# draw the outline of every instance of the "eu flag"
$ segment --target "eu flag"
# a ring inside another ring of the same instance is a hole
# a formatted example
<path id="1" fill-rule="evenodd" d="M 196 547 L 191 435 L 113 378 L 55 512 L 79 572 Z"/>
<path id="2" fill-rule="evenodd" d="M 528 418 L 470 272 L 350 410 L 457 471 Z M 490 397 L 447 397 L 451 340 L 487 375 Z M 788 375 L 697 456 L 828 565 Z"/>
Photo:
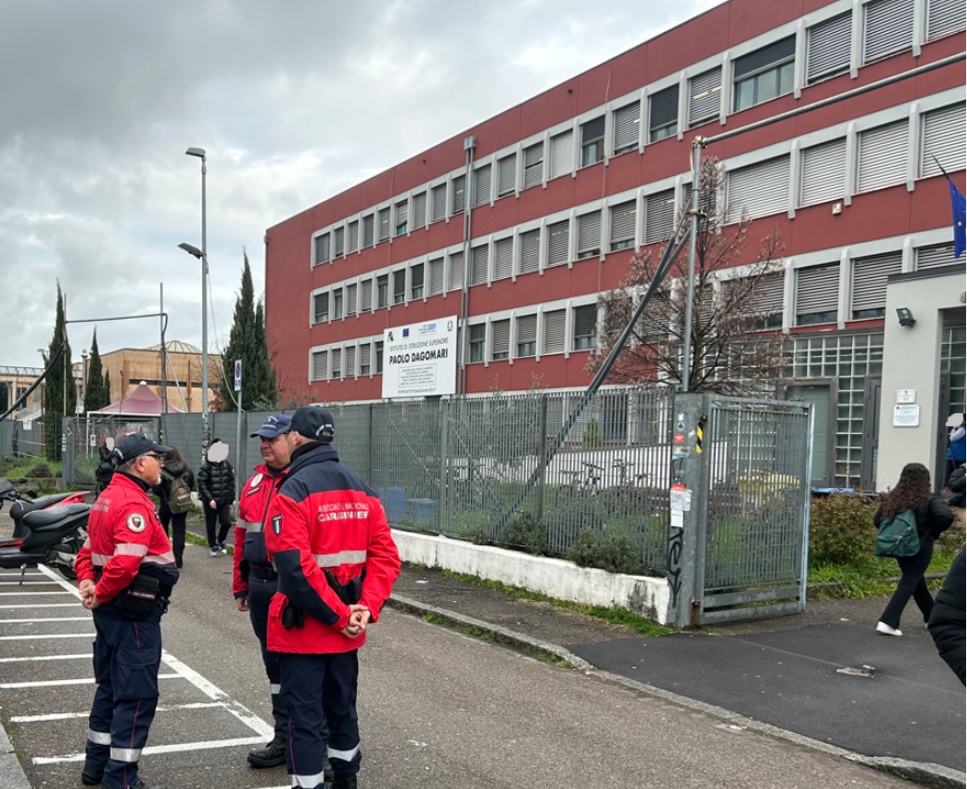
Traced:
<path id="1" fill-rule="evenodd" d="M 963 254 L 967 245 L 967 210 L 967 203 L 964 196 L 948 176 L 948 180 L 952 205 L 954 241 L 954 257 L 956 258 Z"/>

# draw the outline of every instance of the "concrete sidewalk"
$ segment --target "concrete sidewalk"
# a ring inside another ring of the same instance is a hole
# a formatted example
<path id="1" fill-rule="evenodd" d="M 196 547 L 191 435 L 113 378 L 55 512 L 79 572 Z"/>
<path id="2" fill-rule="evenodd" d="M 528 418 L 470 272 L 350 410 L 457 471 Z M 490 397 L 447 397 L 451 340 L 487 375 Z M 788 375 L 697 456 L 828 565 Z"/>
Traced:
<path id="1" fill-rule="evenodd" d="M 809 602 L 804 613 L 779 619 L 717 627 L 713 630 L 643 638 L 633 631 L 547 602 L 528 600 L 438 571 L 405 566 L 394 590 L 390 605 L 527 652 L 563 661 L 606 678 L 750 728 L 850 759 L 927 786 L 958 787 L 965 786 L 965 689 L 939 656 L 912 603 L 905 614 L 903 638 L 877 636 L 873 629 L 885 600 Z"/>

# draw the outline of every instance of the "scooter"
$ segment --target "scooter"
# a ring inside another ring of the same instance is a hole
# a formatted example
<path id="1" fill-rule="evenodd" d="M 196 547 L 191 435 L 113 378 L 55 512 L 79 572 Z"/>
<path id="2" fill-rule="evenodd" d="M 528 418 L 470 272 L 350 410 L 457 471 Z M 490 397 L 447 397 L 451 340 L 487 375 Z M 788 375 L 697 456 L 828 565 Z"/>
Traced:
<path id="1" fill-rule="evenodd" d="M 15 520 L 24 532 L 23 537 L 0 542 L 0 569 L 21 569 L 20 584 L 23 584 L 26 569 L 41 564 L 56 568 L 66 579 L 75 580 L 74 559 L 87 538 L 87 523 L 91 506 L 83 503 L 65 503 L 73 494 L 67 494 L 56 501 L 48 502 L 48 509 L 32 509 L 19 515 Z M 0 479 L 0 511 L 4 501 L 29 505 L 35 504 L 42 499 L 23 503 L 20 492 L 6 479 Z"/>
<path id="2" fill-rule="evenodd" d="M 23 539 L 27 534 L 28 530 L 23 524 L 22 519 L 28 512 L 73 504 L 86 504 L 86 492 L 79 491 L 51 494 L 37 497 L 36 492 L 29 490 L 24 491 L 14 488 L 10 481 L 5 479 L 0 479 L 0 507 L 3 499 L 14 499 L 10 509 L 10 515 L 14 522 L 13 539 Z M 25 485 L 29 480 L 23 477 L 12 481 L 18 485 Z M 9 495 L 9 489 L 15 490 L 16 497 Z M 22 498 L 25 493 L 30 499 Z"/>

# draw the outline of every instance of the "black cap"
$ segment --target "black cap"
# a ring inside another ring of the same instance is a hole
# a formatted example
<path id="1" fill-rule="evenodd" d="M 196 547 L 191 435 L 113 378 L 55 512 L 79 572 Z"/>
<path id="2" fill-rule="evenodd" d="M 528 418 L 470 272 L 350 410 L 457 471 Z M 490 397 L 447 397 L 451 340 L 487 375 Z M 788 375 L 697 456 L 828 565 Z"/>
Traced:
<path id="1" fill-rule="evenodd" d="M 170 452 L 172 447 L 161 445 L 141 433 L 133 433 L 125 436 L 117 442 L 113 451 L 119 463 L 124 463 L 151 452 L 162 454 Z"/>
<path id="2" fill-rule="evenodd" d="M 256 437 L 275 438 L 289 432 L 291 423 L 290 417 L 284 414 L 275 414 L 268 416 L 260 429 L 250 434 L 250 437 Z"/>
<path id="3" fill-rule="evenodd" d="M 331 414 L 327 409 L 317 406 L 303 406 L 296 411 L 291 420 L 290 430 L 314 441 L 330 443 L 334 435 L 334 422 Z"/>

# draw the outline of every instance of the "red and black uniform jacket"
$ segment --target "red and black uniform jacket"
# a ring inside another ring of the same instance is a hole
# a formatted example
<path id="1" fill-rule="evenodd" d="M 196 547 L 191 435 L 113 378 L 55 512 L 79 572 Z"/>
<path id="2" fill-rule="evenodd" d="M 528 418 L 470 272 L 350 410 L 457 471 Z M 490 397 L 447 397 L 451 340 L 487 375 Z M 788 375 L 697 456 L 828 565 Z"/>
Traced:
<path id="1" fill-rule="evenodd" d="M 278 488 L 278 481 L 287 472 L 271 470 L 265 463 L 254 468 L 256 473 L 246 483 L 240 494 L 235 532 L 234 570 L 233 579 L 233 594 L 236 599 L 248 596 L 249 585 L 247 579 L 243 578 L 240 566 L 243 559 L 247 562 L 250 568 L 254 567 L 268 570 L 272 567 L 266 553 L 263 527 L 268 506 Z"/>
<path id="2" fill-rule="evenodd" d="M 279 589 L 270 606 L 267 643 L 270 651 L 294 653 L 340 653 L 360 648 L 365 641 L 365 632 L 354 639 L 340 633 L 349 623 L 350 609 L 327 582 L 326 569 L 342 584 L 363 576 L 359 604 L 368 608 L 375 622 L 400 570 L 400 559 L 385 514 L 376 494 L 340 464 L 335 450 L 328 444 L 312 443 L 297 450 L 277 494 L 272 498 L 266 518 L 265 545 L 279 575 Z M 287 630 L 283 623 L 283 610 L 290 604 L 303 614 L 304 624 Z"/>
<path id="3" fill-rule="evenodd" d="M 124 473 L 114 473 L 110 483 L 92 506 L 88 526 L 88 537 L 74 561 L 78 582 L 88 579 L 96 581 L 94 594 L 102 604 L 112 600 L 133 581 L 138 572 L 143 569 L 159 578 L 165 585 L 172 586 L 178 575 L 170 542 L 155 514 L 154 504 L 148 496 L 146 484 Z"/>

